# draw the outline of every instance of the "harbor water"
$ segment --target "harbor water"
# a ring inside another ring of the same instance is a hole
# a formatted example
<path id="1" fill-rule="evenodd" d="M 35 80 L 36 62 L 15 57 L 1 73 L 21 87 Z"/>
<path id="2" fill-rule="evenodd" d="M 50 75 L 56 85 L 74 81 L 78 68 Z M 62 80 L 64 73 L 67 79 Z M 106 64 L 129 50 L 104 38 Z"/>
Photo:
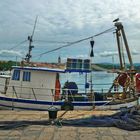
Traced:
<path id="1" fill-rule="evenodd" d="M 113 82 L 117 75 L 116 73 L 109 73 L 105 71 L 93 71 L 92 74 L 92 80 L 93 86 L 93 90 L 97 92 L 101 92 L 100 93 L 108 91 L 110 87 L 111 87 Z M 65 82 L 67 81 L 71 82 L 75 82 L 77 84 L 78 88 L 78 90 L 84 90 L 85 84 L 84 85 L 85 81 L 85 74 L 83 73 L 79 74 L 75 73 L 68 73 L 67 76 L 64 74 L 62 74 L 60 75 L 61 87 L 63 87 Z M 139 105 L 140 103 L 140 98 L 139 100 Z M 90 76 L 89 74 L 89 78 L 90 80 Z M 91 81 L 86 81 L 89 82 Z"/>
<path id="2" fill-rule="evenodd" d="M 93 71 L 92 74 L 92 78 L 93 90 L 96 91 L 106 91 L 110 88 L 112 84 L 114 79 L 115 79 L 116 75 L 115 73 L 110 73 L 103 71 Z M 86 79 L 88 79 L 86 82 L 85 78 L 85 73 L 68 73 L 66 74 L 61 74 L 60 77 L 61 84 L 62 88 L 64 84 L 66 81 L 72 82 L 75 82 L 77 85 L 79 90 L 80 89 L 84 89 L 85 87 L 85 83 L 88 82 L 89 84 L 91 80 L 91 76 L 90 74 L 86 76 L 89 77 Z"/>

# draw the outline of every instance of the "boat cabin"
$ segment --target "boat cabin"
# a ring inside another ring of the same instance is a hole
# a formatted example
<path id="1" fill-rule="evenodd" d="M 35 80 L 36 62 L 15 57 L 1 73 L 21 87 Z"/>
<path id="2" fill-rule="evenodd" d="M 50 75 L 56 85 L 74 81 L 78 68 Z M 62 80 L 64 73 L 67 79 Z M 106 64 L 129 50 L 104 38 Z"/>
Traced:
<path id="1" fill-rule="evenodd" d="M 68 58 L 67 61 L 66 65 L 66 69 L 55 69 L 40 67 L 27 67 L 17 66 L 13 66 L 13 69 L 11 73 L 11 77 L 7 91 L 7 95 L 15 96 L 17 98 L 33 99 L 38 100 L 46 100 L 51 101 L 55 100 L 56 101 L 60 99 L 61 89 L 60 90 L 61 87 L 59 79 L 59 74 L 64 73 L 78 72 L 79 73 L 89 73 L 91 72 L 90 67 L 90 60 L 88 59 L 83 60 L 81 59 L 72 59 Z M 68 87 L 70 88 L 74 88 L 73 85 L 69 85 L 73 87 Z"/>
<path id="2" fill-rule="evenodd" d="M 14 66 L 12 72 L 11 78 L 9 82 L 9 87 L 7 93 L 8 94 L 14 93 L 13 94 L 13 96 L 15 96 L 18 98 L 34 99 L 39 100 L 43 100 L 47 99 L 48 100 L 52 100 L 52 96 L 54 93 L 54 91 L 50 89 L 55 89 L 55 88 L 57 73 L 63 73 L 66 71 L 59 69 L 53 69 L 38 67 L 26 67 Z"/>

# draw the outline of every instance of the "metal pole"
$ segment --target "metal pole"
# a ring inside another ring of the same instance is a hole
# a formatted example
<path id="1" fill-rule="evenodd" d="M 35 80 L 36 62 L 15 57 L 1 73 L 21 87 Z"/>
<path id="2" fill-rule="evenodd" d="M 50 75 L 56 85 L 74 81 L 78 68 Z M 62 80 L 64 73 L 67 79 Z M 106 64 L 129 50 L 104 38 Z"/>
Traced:
<path id="1" fill-rule="evenodd" d="M 131 55 L 128 44 L 125 33 L 123 27 L 123 25 L 121 29 L 124 41 L 127 53 L 130 64 L 131 70 L 134 70 L 134 67 Z"/>
<path id="2" fill-rule="evenodd" d="M 131 70 L 134 70 L 134 67 L 131 55 L 128 44 L 125 33 L 123 27 L 122 23 L 120 22 L 116 22 L 115 25 L 116 26 L 118 31 L 120 31 L 121 30 L 124 42 L 127 53 L 130 64 Z"/>
<path id="3" fill-rule="evenodd" d="M 119 39 L 120 34 L 118 28 L 116 31 L 116 35 L 118 48 L 119 58 L 120 62 L 120 66 L 121 68 L 119 69 L 123 70 L 124 67 L 122 61 L 122 57 L 120 43 L 120 37 Z"/>
<path id="4" fill-rule="evenodd" d="M 30 36 L 28 36 L 29 44 L 28 52 L 25 59 L 26 59 L 27 63 L 29 63 L 32 56 L 31 53 L 33 47 L 34 49 L 34 46 L 32 46 L 33 38 L 36 26 L 37 22 L 38 16 L 36 16 L 35 23 L 33 29 L 32 35 Z"/>

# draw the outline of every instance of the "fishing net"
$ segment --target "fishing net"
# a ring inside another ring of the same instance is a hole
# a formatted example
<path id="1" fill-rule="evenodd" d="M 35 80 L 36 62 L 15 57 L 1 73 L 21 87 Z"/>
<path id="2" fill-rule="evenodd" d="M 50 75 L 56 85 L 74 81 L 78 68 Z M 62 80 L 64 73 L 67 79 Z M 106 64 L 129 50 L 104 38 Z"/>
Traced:
<path id="1" fill-rule="evenodd" d="M 62 125 L 68 126 L 83 127 L 116 127 L 122 129 L 131 131 L 140 130 L 140 111 L 136 110 L 131 111 L 130 109 L 129 111 L 121 112 L 115 114 L 111 116 L 93 116 L 95 115 L 85 118 L 81 119 L 69 120 L 64 120 L 62 123 Z"/>
<path id="2" fill-rule="evenodd" d="M 75 119 L 68 119 L 70 120 L 60 118 L 52 121 L 48 120 L 30 121 L 0 121 L 0 130 L 6 130 L 19 128 L 24 129 L 22 128 L 27 127 L 31 125 L 46 125 L 44 126 L 51 125 L 55 125 L 60 127 L 65 126 L 83 127 L 115 127 L 126 130 L 131 131 L 140 130 L 140 110 L 136 109 L 128 109 L 130 110 L 120 111 L 120 112 L 110 116 L 95 116 L 93 115 L 85 118 Z"/>

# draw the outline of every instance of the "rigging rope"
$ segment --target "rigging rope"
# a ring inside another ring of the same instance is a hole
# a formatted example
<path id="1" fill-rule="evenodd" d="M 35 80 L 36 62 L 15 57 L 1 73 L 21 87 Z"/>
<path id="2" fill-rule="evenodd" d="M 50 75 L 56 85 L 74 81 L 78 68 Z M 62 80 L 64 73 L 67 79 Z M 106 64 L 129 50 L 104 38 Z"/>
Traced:
<path id="1" fill-rule="evenodd" d="M 32 33 L 31 38 L 33 38 L 35 31 L 38 18 L 38 16 L 36 16 L 36 17 L 33 29 Z"/>
<path id="2" fill-rule="evenodd" d="M 66 47 L 76 44 L 82 42 L 86 40 L 88 40 L 101 35 L 105 33 L 107 33 L 115 29 L 115 27 L 111 27 L 113 28 L 110 28 L 104 31 L 89 37 L 85 38 L 72 42 L 71 42 L 67 44 L 51 50 L 49 51 L 45 51 L 47 52 L 42 53 L 39 55 L 37 56 L 40 57 L 43 55 L 53 52 Z"/>
<path id="3" fill-rule="evenodd" d="M 62 41 L 52 41 L 40 40 L 34 40 L 34 42 L 41 42 L 50 43 L 54 43 L 67 44 L 72 42 Z"/>
<path id="4" fill-rule="evenodd" d="M 29 40 L 25 40 L 21 42 L 14 46 L 9 49 L 12 50 L 18 47 L 28 41 Z"/>

